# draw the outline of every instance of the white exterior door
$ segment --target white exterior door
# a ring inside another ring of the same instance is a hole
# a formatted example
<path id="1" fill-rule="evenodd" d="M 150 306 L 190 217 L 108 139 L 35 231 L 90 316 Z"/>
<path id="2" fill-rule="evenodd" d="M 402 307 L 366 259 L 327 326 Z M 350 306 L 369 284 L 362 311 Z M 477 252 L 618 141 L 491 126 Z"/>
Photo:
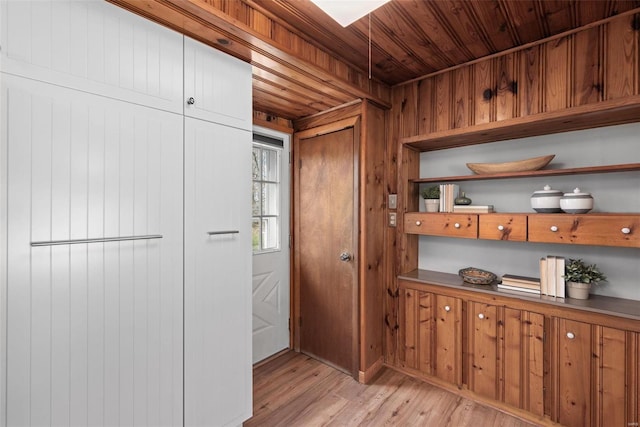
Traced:
<path id="1" fill-rule="evenodd" d="M 6 376 L 6 426 L 73 425 L 178 425 L 182 423 L 182 140 L 182 116 L 18 77 L 2 74 L 2 191 L 8 207 L 6 220 L 7 258 L 6 275 L 0 281 L 6 288 Z"/>
<path id="2" fill-rule="evenodd" d="M 290 150 L 290 139 L 289 135 L 257 127 L 254 131 L 254 144 L 252 160 L 253 194 L 252 201 L 253 231 L 253 362 L 255 363 L 289 347 L 290 289 L 290 250 L 289 246 L 290 176 L 289 154 Z"/>
<path id="3" fill-rule="evenodd" d="M 252 415 L 251 324 L 251 253 L 250 180 L 251 136 L 250 132 L 195 119 L 185 118 L 185 407 L 185 426 L 237 426 Z"/>

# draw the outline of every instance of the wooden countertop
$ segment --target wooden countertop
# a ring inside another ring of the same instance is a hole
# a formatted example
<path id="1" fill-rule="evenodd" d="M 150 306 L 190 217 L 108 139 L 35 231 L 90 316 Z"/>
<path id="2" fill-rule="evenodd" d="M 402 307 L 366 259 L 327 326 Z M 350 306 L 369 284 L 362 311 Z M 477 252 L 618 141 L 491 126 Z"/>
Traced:
<path id="1" fill-rule="evenodd" d="M 580 300 L 569 298 L 561 298 L 545 295 L 538 295 L 515 291 L 499 290 L 496 285 L 475 285 L 464 283 L 461 277 L 455 274 L 428 270 L 418 269 L 398 275 L 398 279 L 474 292 L 496 296 L 500 296 L 561 307 L 620 317 L 640 321 L 640 301 L 591 294 L 588 300 Z"/>

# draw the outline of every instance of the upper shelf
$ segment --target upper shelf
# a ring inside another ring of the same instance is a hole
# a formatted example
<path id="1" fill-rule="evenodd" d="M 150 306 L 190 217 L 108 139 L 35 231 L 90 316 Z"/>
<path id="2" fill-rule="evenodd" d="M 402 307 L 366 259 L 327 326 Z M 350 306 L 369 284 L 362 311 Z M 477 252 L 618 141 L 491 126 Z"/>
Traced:
<path id="1" fill-rule="evenodd" d="M 401 138 L 400 142 L 406 146 L 421 151 L 429 151 L 498 141 L 593 128 L 612 125 L 636 122 L 640 121 L 640 95 L 605 101 L 586 105 L 499 121 L 432 133 Z"/>
<path id="2" fill-rule="evenodd" d="M 411 179 L 410 182 L 415 183 L 455 182 L 460 181 L 485 180 L 512 178 L 518 178 L 546 176 L 555 176 L 568 175 L 587 174 L 602 173 L 621 172 L 636 171 L 640 170 L 640 163 L 632 163 L 628 164 L 623 164 L 600 166 L 585 167 L 561 169 L 547 169 L 531 171 L 504 173 L 476 175 L 468 175 L 454 176 Z"/>

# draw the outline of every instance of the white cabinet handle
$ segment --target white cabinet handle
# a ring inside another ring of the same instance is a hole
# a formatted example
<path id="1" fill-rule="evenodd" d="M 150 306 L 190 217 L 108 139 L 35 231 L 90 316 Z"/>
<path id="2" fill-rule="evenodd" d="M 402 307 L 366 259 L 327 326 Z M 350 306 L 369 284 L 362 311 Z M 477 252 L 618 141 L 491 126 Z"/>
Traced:
<path id="1" fill-rule="evenodd" d="M 630 234 L 631 230 L 630 228 L 626 227 L 625 227 L 621 229 L 621 232 L 624 234 Z"/>
<path id="2" fill-rule="evenodd" d="M 459 223 L 455 223 L 454 226 L 454 227 L 458 229 L 459 227 L 460 229 L 460 224 Z"/>
<path id="3" fill-rule="evenodd" d="M 559 231 L 558 230 L 558 227 L 554 225 L 555 226 L 551 226 L 550 229 L 550 231 L 555 232 Z"/>
<path id="4" fill-rule="evenodd" d="M 191 97 L 187 99 L 187 103 L 188 105 L 192 105 L 195 104 L 195 99 L 192 97 Z"/>
<path id="5" fill-rule="evenodd" d="M 444 309 L 447 313 L 448 312 L 451 310 L 451 307 L 447 305 L 444 307 Z"/>
<path id="6" fill-rule="evenodd" d="M 420 226 L 421 225 L 421 221 L 416 221 L 415 224 L 416 226 Z"/>
<path id="7" fill-rule="evenodd" d="M 504 230 L 504 226 L 502 225 L 498 225 L 497 229 L 500 231 L 503 231 Z"/>
<path id="8" fill-rule="evenodd" d="M 568 339 L 573 339 L 575 338 L 575 334 L 571 332 L 567 332 L 566 336 L 567 336 Z"/>
<path id="9" fill-rule="evenodd" d="M 485 318 L 484 314 L 480 313 L 479 315 L 478 313 L 478 317 L 479 319 L 483 319 Z"/>

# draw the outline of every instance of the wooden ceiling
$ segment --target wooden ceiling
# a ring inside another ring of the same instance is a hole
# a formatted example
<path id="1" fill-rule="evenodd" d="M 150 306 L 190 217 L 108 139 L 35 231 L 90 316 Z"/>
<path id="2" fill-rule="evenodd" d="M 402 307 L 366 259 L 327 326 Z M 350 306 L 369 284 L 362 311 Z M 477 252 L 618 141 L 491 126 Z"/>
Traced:
<path id="1" fill-rule="evenodd" d="M 311 115 L 357 99 L 367 98 L 381 105 L 389 105 L 391 86 L 586 25 L 640 7 L 639 0 L 393 0 L 346 28 L 342 28 L 308 0 L 109 0 L 124 7 L 200 40 L 252 63 L 254 87 L 254 109 L 289 120 Z"/>

